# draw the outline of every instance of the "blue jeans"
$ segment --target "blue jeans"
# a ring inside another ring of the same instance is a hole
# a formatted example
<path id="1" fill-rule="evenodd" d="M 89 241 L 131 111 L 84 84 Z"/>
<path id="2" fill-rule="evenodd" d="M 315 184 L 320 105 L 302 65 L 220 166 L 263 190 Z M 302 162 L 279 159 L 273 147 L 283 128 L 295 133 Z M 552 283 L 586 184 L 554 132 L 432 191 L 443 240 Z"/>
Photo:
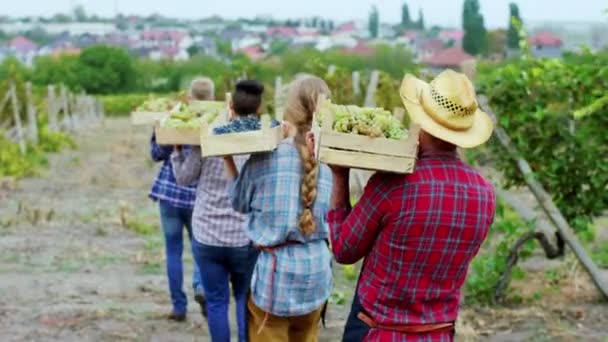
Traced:
<path id="1" fill-rule="evenodd" d="M 357 317 L 358 313 L 364 311 L 360 303 L 358 292 L 358 286 L 356 287 L 354 296 L 350 311 L 344 330 L 343 335 L 342 342 L 361 342 L 369 332 L 370 328 L 367 324 L 362 321 Z M 360 283 L 358 279 L 357 284 Z"/>
<path id="2" fill-rule="evenodd" d="M 239 247 L 220 247 L 204 245 L 194 240 L 193 242 L 195 259 L 201 270 L 201 278 L 207 301 L 207 308 L 208 324 L 212 342 L 230 342 L 230 332 L 228 312 L 230 300 L 229 283 L 231 283 L 236 305 L 236 316 L 238 327 L 238 340 L 242 342 L 247 341 L 247 300 L 253 268 L 257 259 L 258 252 L 253 246 Z"/>
<path id="3" fill-rule="evenodd" d="M 191 219 L 193 210 L 189 209 L 176 207 L 164 201 L 159 202 L 161 222 L 164 234 L 166 257 L 166 269 L 174 314 L 186 314 L 187 310 L 187 297 L 182 288 L 183 282 L 183 265 L 182 261 L 183 247 L 183 229 L 185 226 L 191 242 L 193 241 L 192 236 Z M 200 273 L 196 263 L 194 263 L 193 271 L 192 286 L 195 291 L 201 291 Z"/>

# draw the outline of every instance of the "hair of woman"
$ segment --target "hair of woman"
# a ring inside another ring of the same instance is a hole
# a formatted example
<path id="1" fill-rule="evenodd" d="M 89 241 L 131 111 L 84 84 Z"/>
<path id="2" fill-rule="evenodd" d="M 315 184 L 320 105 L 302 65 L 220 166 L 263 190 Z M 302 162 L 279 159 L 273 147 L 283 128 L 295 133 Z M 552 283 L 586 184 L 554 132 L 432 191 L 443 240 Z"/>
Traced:
<path id="1" fill-rule="evenodd" d="M 313 117 L 316 110 L 319 95 L 330 96 L 330 91 L 326 83 L 320 78 L 314 76 L 298 77 L 292 84 L 291 84 L 284 113 L 284 119 L 296 128 L 296 134 L 294 140 L 302 161 L 303 173 L 301 185 L 301 195 L 304 209 L 299 219 L 299 228 L 302 234 L 307 235 L 314 233 L 316 229 L 316 222 L 313 214 L 312 209 L 317 193 L 317 186 L 318 168 L 317 161 L 310 152 L 306 144 L 306 135 L 311 130 Z"/>

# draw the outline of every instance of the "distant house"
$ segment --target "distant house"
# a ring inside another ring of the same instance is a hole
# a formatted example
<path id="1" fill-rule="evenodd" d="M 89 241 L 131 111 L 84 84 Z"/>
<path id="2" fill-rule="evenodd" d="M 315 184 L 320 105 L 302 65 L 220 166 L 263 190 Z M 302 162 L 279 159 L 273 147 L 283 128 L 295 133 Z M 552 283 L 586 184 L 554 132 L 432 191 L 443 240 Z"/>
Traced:
<path id="1" fill-rule="evenodd" d="M 184 61 L 189 59 L 189 55 L 186 50 L 175 47 L 171 47 L 167 46 L 167 47 L 156 48 L 150 51 L 148 57 L 153 60 L 165 60 Z"/>
<path id="2" fill-rule="evenodd" d="M 215 40 L 209 37 L 204 36 L 194 40 L 193 46 L 196 47 L 200 54 L 208 55 L 212 56 L 216 56 L 218 52 L 217 49 L 217 45 Z"/>
<path id="3" fill-rule="evenodd" d="M 298 33 L 297 29 L 293 27 L 283 26 L 277 26 L 275 27 L 271 27 L 267 28 L 266 32 L 266 36 L 270 38 L 281 39 L 290 39 L 298 35 Z"/>
<path id="4" fill-rule="evenodd" d="M 38 45 L 30 40 L 22 36 L 18 36 L 9 41 L 7 45 L 8 50 L 10 55 L 14 56 L 21 62 L 26 65 L 31 66 L 35 57 L 37 56 L 38 49 Z"/>
<path id="5" fill-rule="evenodd" d="M 369 38 L 369 32 L 364 22 L 350 21 L 340 25 L 336 28 L 332 34 L 332 36 L 337 37 L 346 37 Z"/>
<path id="6" fill-rule="evenodd" d="M 465 33 L 463 30 L 444 30 L 440 32 L 439 33 L 439 39 L 443 41 L 445 45 L 455 45 L 460 46 L 464 37 Z"/>
<path id="7" fill-rule="evenodd" d="M 420 41 L 416 49 L 416 52 L 418 60 L 423 60 L 434 55 L 445 48 L 443 42 L 439 39 L 429 39 L 431 40 Z"/>
<path id="8" fill-rule="evenodd" d="M 530 37 L 529 41 L 532 53 L 535 57 L 540 58 L 558 58 L 562 56 L 563 41 L 557 36 L 550 32 L 544 31 L 536 34 Z"/>
<path id="9" fill-rule="evenodd" d="M 422 64 L 426 66 L 430 69 L 431 73 L 437 74 L 446 69 L 451 69 L 459 71 L 461 68 L 462 63 L 476 59 L 473 56 L 467 53 L 459 46 L 454 46 L 456 47 L 446 48 L 438 52 L 431 56 L 422 59 Z"/>
<path id="10" fill-rule="evenodd" d="M 58 38 L 49 44 L 39 49 L 39 55 L 44 55 L 57 56 L 66 54 L 71 55 L 76 55 L 80 53 L 81 49 L 74 44 L 72 42 L 69 38 Z"/>
<path id="11" fill-rule="evenodd" d="M 192 39 L 188 33 L 184 31 L 170 30 L 145 30 L 140 33 L 139 39 L 139 44 L 143 47 L 156 48 L 158 49 L 163 48 L 186 49 L 192 45 Z"/>
<path id="12" fill-rule="evenodd" d="M 258 34 L 244 31 L 239 28 L 229 28 L 222 31 L 219 36 L 220 40 L 230 42 L 233 52 L 236 52 L 245 48 L 252 46 L 256 46 L 262 44 L 262 40 Z"/>
<path id="13" fill-rule="evenodd" d="M 401 36 L 396 39 L 398 42 L 413 46 L 416 42 L 417 43 L 420 38 L 421 35 L 419 31 L 411 30 L 406 30 Z"/>
<path id="14" fill-rule="evenodd" d="M 261 59 L 266 56 L 264 52 L 260 46 L 251 46 L 238 50 L 239 53 L 242 53 L 248 56 L 252 61 L 256 61 Z"/>
<path id="15" fill-rule="evenodd" d="M 143 30 L 139 36 L 139 40 L 136 45 L 140 48 L 146 48 L 151 50 L 149 57 L 154 60 L 164 59 L 177 60 L 187 60 L 189 57 L 187 50 L 193 44 L 193 40 L 187 32 L 175 30 Z"/>
<path id="16" fill-rule="evenodd" d="M 350 21 L 339 26 L 334 30 L 333 35 L 344 35 L 353 36 L 357 34 L 359 30 L 357 27 L 356 23 L 354 21 Z"/>
<path id="17" fill-rule="evenodd" d="M 371 56 L 375 53 L 375 49 L 364 42 L 363 41 L 359 41 L 356 46 L 348 48 L 342 49 L 342 53 L 348 54 L 362 56 L 366 57 Z"/>
<path id="18" fill-rule="evenodd" d="M 320 51 L 325 51 L 329 49 L 336 48 L 345 48 L 347 49 L 354 48 L 360 43 L 356 38 L 349 36 L 340 36 L 342 35 L 335 36 L 331 36 L 322 36 L 318 37 L 317 42 L 315 48 Z"/>

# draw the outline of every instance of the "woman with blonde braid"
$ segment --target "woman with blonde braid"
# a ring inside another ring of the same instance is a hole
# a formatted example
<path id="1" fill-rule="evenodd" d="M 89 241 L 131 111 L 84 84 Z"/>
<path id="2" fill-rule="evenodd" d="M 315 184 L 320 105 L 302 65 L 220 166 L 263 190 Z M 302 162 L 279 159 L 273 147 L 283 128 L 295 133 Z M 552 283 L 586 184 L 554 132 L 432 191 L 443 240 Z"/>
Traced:
<path id="1" fill-rule="evenodd" d="M 281 142 L 276 150 L 270 153 L 252 155 L 238 175 L 230 157 L 225 159 L 228 176 L 236 178 L 232 185 L 231 193 L 234 210 L 248 214 L 248 236 L 261 251 L 252 277 L 250 298 L 248 304 L 248 325 L 249 341 L 284 341 L 305 342 L 318 340 L 319 320 L 332 288 L 331 255 L 327 244 L 328 226 L 324 219 L 328 210 L 332 184 L 331 170 L 326 166 L 318 164 L 314 155 L 314 139 L 310 130 L 319 94 L 329 95 L 329 89 L 323 80 L 315 77 L 306 77 L 296 80 L 291 86 L 284 114 L 286 139 Z"/>

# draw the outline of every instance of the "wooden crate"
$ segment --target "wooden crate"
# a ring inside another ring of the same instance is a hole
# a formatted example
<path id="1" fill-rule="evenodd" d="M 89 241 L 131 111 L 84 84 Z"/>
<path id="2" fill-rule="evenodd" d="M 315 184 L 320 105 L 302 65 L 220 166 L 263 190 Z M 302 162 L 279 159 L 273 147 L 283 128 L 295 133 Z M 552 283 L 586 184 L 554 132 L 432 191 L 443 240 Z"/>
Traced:
<path id="1" fill-rule="evenodd" d="M 168 116 L 170 112 L 131 112 L 131 124 L 136 126 L 143 125 L 153 125 L 157 120 L 161 120 Z"/>
<path id="2" fill-rule="evenodd" d="M 274 150 L 283 138 L 283 132 L 281 126 L 271 127 L 271 119 L 269 115 L 263 115 L 261 118 L 261 129 L 256 131 L 251 131 L 218 135 L 214 135 L 212 131 L 214 127 L 228 123 L 228 121 L 220 122 L 210 125 L 203 123 L 201 130 L 200 141 L 202 156 L 204 157 L 233 155 L 269 152 Z"/>
<path id="3" fill-rule="evenodd" d="M 168 128 L 160 126 L 160 121 L 156 121 L 154 126 L 157 144 L 162 145 L 200 145 L 201 128 Z"/>
<path id="4" fill-rule="evenodd" d="M 334 119 L 332 113 L 327 113 L 323 118 L 323 127 L 319 127 L 315 119 L 313 123 L 313 132 L 315 136 L 316 152 L 317 157 L 322 163 L 352 168 L 403 174 L 412 173 L 414 169 L 418 150 L 419 125 L 410 125 L 408 137 L 402 140 L 388 139 L 383 137 L 377 138 L 354 134 L 337 132 L 332 129 Z M 401 111 L 396 111 L 395 115 L 402 115 Z"/>
<path id="5" fill-rule="evenodd" d="M 198 146 L 201 142 L 201 137 L 202 127 L 196 128 L 170 128 L 162 127 L 158 119 L 155 123 L 156 142 L 160 145 L 193 145 Z M 228 119 L 230 110 L 229 105 L 231 97 L 231 93 L 227 93 L 225 102 L 226 110 L 218 115 L 218 116 L 214 121 L 214 123 L 226 122 Z M 195 106 L 207 101 L 194 101 L 191 105 Z M 205 129 L 208 129 L 208 124 L 204 123 Z"/>

